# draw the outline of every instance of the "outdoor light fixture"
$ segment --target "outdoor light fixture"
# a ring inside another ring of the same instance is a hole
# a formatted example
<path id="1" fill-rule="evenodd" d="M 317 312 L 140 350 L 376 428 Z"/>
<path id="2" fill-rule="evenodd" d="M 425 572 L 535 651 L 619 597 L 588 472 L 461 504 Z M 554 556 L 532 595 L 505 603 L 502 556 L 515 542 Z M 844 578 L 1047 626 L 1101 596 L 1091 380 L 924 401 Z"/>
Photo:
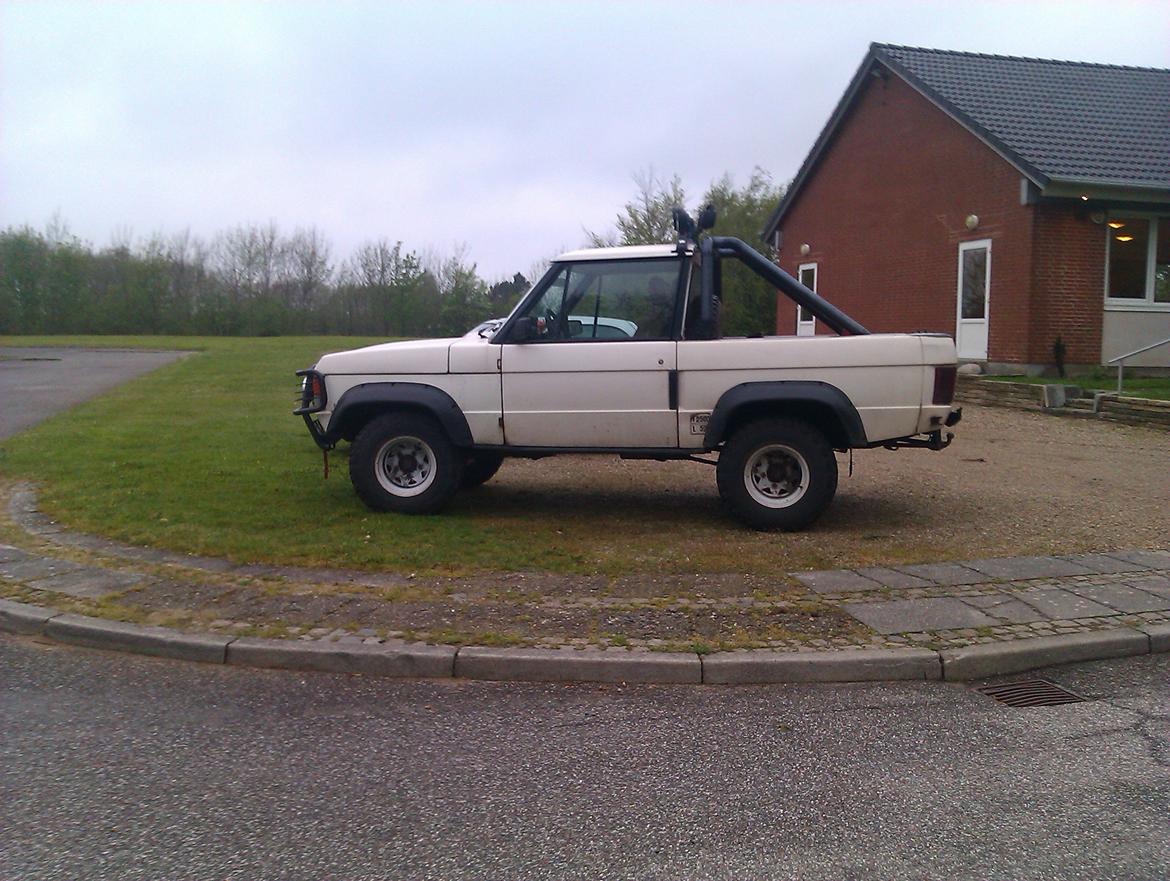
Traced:
<path id="1" fill-rule="evenodd" d="M 1133 240 L 1133 236 L 1127 235 L 1120 235 L 1115 237 L 1116 240 L 1120 242 L 1129 242 Z"/>
<path id="2" fill-rule="evenodd" d="M 979 223 L 979 217 L 975 214 L 970 214 L 965 219 L 965 225 L 968 230 L 972 230 L 976 229 Z"/>
<path id="3" fill-rule="evenodd" d="M 799 249 L 801 256 L 807 256 L 811 250 L 811 246 L 807 243 L 803 243 Z"/>
<path id="4" fill-rule="evenodd" d="M 1082 194 L 1080 197 L 1081 200 L 1087 202 L 1089 198 L 1086 194 Z"/>
<path id="5" fill-rule="evenodd" d="M 1113 229 L 1121 229 L 1126 225 L 1122 222 L 1118 221 L 1112 221 L 1108 223 L 1109 227 Z"/>

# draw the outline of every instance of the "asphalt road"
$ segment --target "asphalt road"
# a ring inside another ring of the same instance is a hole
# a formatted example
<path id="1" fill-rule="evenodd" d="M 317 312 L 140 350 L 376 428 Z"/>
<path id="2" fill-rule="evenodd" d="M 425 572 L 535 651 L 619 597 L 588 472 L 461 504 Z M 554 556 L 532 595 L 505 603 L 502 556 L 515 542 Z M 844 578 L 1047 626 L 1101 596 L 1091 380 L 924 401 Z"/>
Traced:
<path id="1" fill-rule="evenodd" d="M 136 376 L 183 357 L 181 352 L 94 349 L 0 347 L 0 399 L 6 403 L 0 410 L 0 439 L 13 435 L 47 418 L 57 412 L 100 394 Z"/>
<path id="2" fill-rule="evenodd" d="M 1013 710 L 954 683 L 735 687 L 570 686 L 386 680 L 215 667 L 87 651 L 0 636 L 0 879 L 613 879 L 762 878 L 1149 879 L 1170 874 L 1170 657 L 1156 656 L 1060 668 L 1051 675 L 1092 701 L 1059 707 Z"/>

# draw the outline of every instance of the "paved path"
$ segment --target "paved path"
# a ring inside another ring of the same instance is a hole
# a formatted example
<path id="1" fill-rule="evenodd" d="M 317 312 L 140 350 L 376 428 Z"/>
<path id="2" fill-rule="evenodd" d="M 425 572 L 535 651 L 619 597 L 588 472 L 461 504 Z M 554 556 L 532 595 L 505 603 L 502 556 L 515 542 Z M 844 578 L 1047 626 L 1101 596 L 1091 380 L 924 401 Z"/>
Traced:
<path id="1" fill-rule="evenodd" d="M 86 349 L 59 347 L 0 347 L 0 400 L 7 402 L 0 409 L 0 438 L 9 437 L 61 411 L 98 395 L 132 378 L 183 357 L 187 353 L 168 351 Z"/>
<path id="2" fill-rule="evenodd" d="M 77 562 L 52 552 L 0 545 L 0 579 L 10 597 L 27 605 L 0 599 L 0 629 L 43 634 L 76 644 L 115 648 L 218 663 L 360 672 L 383 675 L 497 679 L 720 683 L 918 679 L 966 679 L 1063 662 L 1170 651 L 1170 552 L 1159 550 L 983 560 L 883 569 L 840 570 L 792 574 L 824 603 L 835 604 L 868 627 L 831 640 L 790 640 L 753 651 L 669 652 L 549 645 L 518 648 L 430 645 L 360 625 L 289 627 L 282 621 L 321 592 L 314 587 L 278 594 L 276 638 L 257 638 L 270 621 L 189 618 L 183 630 L 200 629 L 191 635 L 88 618 L 86 602 L 114 599 L 129 607 L 149 594 L 180 609 L 199 599 L 248 592 L 251 578 L 313 580 L 313 571 L 264 566 L 234 566 L 226 561 L 126 546 L 97 537 L 67 532 L 37 512 L 31 488 L 11 493 L 8 515 L 31 536 L 61 550 L 83 549 L 116 558 L 116 567 Z M 351 620 L 359 618 L 357 596 L 326 592 Z M 339 573 L 317 574 L 317 583 L 330 583 Z M 202 580 L 184 583 L 177 579 L 195 571 Z M 724 601 L 739 604 L 756 599 L 732 597 Z M 160 565 L 177 575 L 160 577 Z"/>
<path id="3" fill-rule="evenodd" d="M 1048 708 L 1011 709 L 963 686 L 934 683 L 745 687 L 722 689 L 393 680 L 214 667 L 49 645 L 0 636 L 0 873 L 6 881 L 170 879 L 445 879 L 810 879 L 916 879 L 1047 881 L 1166 878 L 1170 873 L 1166 805 L 1170 797 L 1170 726 L 1166 698 L 1170 655 L 1066 667 L 1044 672 L 1091 701 Z"/>

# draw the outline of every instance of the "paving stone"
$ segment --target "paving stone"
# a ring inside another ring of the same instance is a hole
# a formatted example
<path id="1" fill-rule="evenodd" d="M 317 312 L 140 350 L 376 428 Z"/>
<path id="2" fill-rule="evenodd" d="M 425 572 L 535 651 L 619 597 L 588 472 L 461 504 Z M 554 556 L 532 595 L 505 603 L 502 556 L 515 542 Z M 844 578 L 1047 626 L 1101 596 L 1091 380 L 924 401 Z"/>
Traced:
<path id="1" fill-rule="evenodd" d="M 880 583 L 849 570 L 840 569 L 809 572 L 791 573 L 793 577 L 810 589 L 818 593 L 827 593 L 850 592 L 881 589 Z"/>
<path id="2" fill-rule="evenodd" d="M 936 598 L 868 603 L 846 603 L 843 607 L 847 612 L 879 633 L 885 634 L 915 631 L 930 631 L 951 628 L 988 626 L 1000 623 L 987 614 L 955 598 Z"/>
<path id="3" fill-rule="evenodd" d="M 1109 574 L 1134 571 L 1134 564 L 1103 553 L 1086 553 L 1083 554 L 1058 555 L 1057 559 L 1066 560 L 1089 569 L 1098 574 Z"/>
<path id="4" fill-rule="evenodd" d="M 1057 588 L 1046 588 L 1018 591 L 1015 596 L 1050 619 L 1066 619 L 1116 615 L 1118 611 L 1065 590 Z"/>
<path id="5" fill-rule="evenodd" d="M 995 579 L 1011 581 L 1093 574 L 1093 570 L 1082 565 L 1054 557 L 1040 556 L 972 560 L 963 561 L 962 565 L 975 570 Z"/>
<path id="6" fill-rule="evenodd" d="M 1143 591 L 1161 596 L 1170 597 L 1170 576 L 1156 575 L 1147 575 L 1127 579 L 1122 583 Z"/>
<path id="7" fill-rule="evenodd" d="M 15 562 L 23 560 L 29 557 L 28 553 L 16 547 L 5 545 L 0 545 L 0 563 Z"/>
<path id="8" fill-rule="evenodd" d="M 859 574 L 875 581 L 887 587 L 897 589 L 904 589 L 917 588 L 929 586 L 931 582 L 908 573 L 885 567 L 866 567 L 854 570 Z"/>
<path id="9" fill-rule="evenodd" d="M 78 571 L 84 568 L 81 564 L 59 559 L 29 556 L 25 559 L 10 562 L 0 563 L 0 575 L 17 580 L 25 581 Z"/>
<path id="10" fill-rule="evenodd" d="M 1110 551 L 1108 556 L 1151 569 L 1170 569 L 1170 551 L 1160 550 L 1130 550 L 1128 551 Z"/>
<path id="11" fill-rule="evenodd" d="M 81 598 L 97 598 L 112 592 L 124 590 L 142 581 L 143 577 L 123 573 L 93 568 L 83 568 L 76 571 L 67 572 L 42 578 L 29 580 L 27 585 L 36 589 L 59 593 Z"/>
<path id="12" fill-rule="evenodd" d="M 1069 585 L 1068 590 L 1082 596 L 1122 612 L 1132 613 L 1164 610 L 1170 608 L 1170 596 L 1163 596 L 1120 584 L 1110 585 Z"/>
<path id="13" fill-rule="evenodd" d="M 998 594 L 989 596 L 975 597 L 965 597 L 962 601 L 969 605 L 980 609 L 990 615 L 1016 625 L 1022 625 L 1039 621 L 1046 620 L 1046 616 L 1012 596 Z"/>
<path id="14" fill-rule="evenodd" d="M 956 563 L 935 563 L 903 566 L 895 567 L 899 571 L 941 585 L 960 585 L 980 583 L 988 580 L 987 576 Z"/>

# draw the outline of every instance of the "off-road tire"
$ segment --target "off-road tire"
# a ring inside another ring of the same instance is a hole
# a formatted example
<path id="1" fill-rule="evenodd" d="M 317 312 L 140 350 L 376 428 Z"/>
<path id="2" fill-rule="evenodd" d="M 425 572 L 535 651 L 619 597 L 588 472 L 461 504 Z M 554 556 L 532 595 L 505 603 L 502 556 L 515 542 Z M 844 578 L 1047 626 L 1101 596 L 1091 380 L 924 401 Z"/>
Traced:
<path id="1" fill-rule="evenodd" d="M 389 413 L 372 420 L 359 431 L 351 447 L 349 461 L 350 478 L 355 490 L 364 503 L 374 510 L 413 514 L 429 514 L 437 512 L 447 505 L 460 487 L 464 470 L 464 456 L 454 446 L 440 425 L 428 416 L 412 413 Z"/>
<path id="2" fill-rule="evenodd" d="M 800 420 L 777 418 L 751 422 L 737 429 L 724 446 L 719 456 L 716 472 L 718 489 L 724 503 L 734 516 L 754 529 L 796 531 L 810 525 L 823 513 L 835 495 L 838 479 L 837 463 L 832 447 L 818 428 Z"/>
<path id="3" fill-rule="evenodd" d="M 504 458 L 501 454 L 489 452 L 476 451 L 465 457 L 463 475 L 461 483 L 461 489 L 473 489 L 487 482 L 497 473 L 503 462 Z"/>

